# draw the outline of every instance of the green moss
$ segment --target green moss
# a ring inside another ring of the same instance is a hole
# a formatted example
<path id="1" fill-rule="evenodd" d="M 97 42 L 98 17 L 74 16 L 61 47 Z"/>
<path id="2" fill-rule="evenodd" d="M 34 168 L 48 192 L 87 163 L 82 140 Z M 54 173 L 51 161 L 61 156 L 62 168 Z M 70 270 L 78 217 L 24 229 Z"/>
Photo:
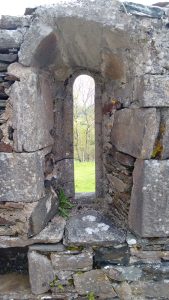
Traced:
<path id="1" fill-rule="evenodd" d="M 71 277 L 68 281 L 69 286 L 74 286 L 74 281 Z"/>
<path id="2" fill-rule="evenodd" d="M 95 297 L 93 292 L 91 292 L 87 295 L 87 299 L 90 300 L 95 300 Z"/>
<path id="3" fill-rule="evenodd" d="M 154 148 L 152 153 L 151 158 L 159 158 L 160 157 L 163 150 L 163 146 L 160 141 L 157 141 Z"/>
<path id="4" fill-rule="evenodd" d="M 49 284 L 51 288 L 55 287 L 59 279 L 58 276 L 55 276 L 54 280 L 51 282 L 49 283 L 51 284 Z"/>
<path id="5" fill-rule="evenodd" d="M 60 291 L 64 291 L 64 288 L 62 284 L 58 284 L 57 287 Z"/>
<path id="6" fill-rule="evenodd" d="M 69 246 L 65 248 L 68 250 L 71 251 L 81 251 L 85 248 L 82 246 Z"/>

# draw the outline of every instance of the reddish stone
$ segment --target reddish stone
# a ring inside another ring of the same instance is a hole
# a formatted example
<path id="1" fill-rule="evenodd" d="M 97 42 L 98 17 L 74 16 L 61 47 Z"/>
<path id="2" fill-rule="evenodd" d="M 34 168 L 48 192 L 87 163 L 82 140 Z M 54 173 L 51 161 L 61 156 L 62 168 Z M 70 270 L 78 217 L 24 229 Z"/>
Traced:
<path id="1" fill-rule="evenodd" d="M 5 144 L 4 142 L 0 142 L 0 152 L 4 152 L 9 153 L 13 152 L 13 149 L 11 145 L 9 144 Z"/>

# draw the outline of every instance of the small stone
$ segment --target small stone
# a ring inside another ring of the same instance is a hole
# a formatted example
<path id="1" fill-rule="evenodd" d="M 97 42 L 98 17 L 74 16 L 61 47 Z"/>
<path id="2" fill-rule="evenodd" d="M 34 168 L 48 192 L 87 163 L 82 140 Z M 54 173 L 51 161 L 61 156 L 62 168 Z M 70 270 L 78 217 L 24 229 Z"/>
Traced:
<path id="1" fill-rule="evenodd" d="M 13 54 L 13 53 L 6 54 L 0 53 L 0 61 L 3 62 L 7 62 L 11 63 L 17 60 L 17 54 Z"/>
<path id="2" fill-rule="evenodd" d="M 21 29 L 19 30 L 5 30 L 1 29 L 0 32 L 0 50 L 12 48 L 19 48 L 23 40 L 23 33 Z"/>
<path id="3" fill-rule="evenodd" d="M 125 239 L 125 232 L 119 228 L 102 214 L 93 210 L 86 213 L 77 215 L 70 218 L 67 222 L 65 234 L 65 241 L 64 239 L 65 244 L 80 245 L 103 245 L 107 246 L 115 244 L 124 243 Z"/>
<path id="4" fill-rule="evenodd" d="M 75 255 L 70 255 L 58 254 L 52 253 L 51 255 L 51 259 L 53 267 L 56 270 L 75 271 L 81 270 L 82 271 L 88 271 L 92 269 L 93 263 L 93 257 L 92 253 L 83 251 L 82 253 Z"/>
<path id="5" fill-rule="evenodd" d="M 32 251 L 28 253 L 29 271 L 30 281 L 32 293 L 37 295 L 40 294 L 47 292 L 49 289 L 50 291 L 50 284 L 54 279 L 54 275 L 51 263 L 49 259 L 45 256 L 37 253 L 33 251 Z"/>
<path id="6" fill-rule="evenodd" d="M 97 267 L 99 267 L 111 264 L 127 264 L 129 261 L 129 251 L 127 246 L 125 244 L 124 246 L 116 248 L 114 247 L 103 247 L 96 249 L 94 253 L 94 263 L 95 263 Z"/>
<path id="7" fill-rule="evenodd" d="M 86 272 L 82 274 L 75 274 L 73 275 L 75 288 L 79 295 L 86 295 L 92 292 L 93 293 L 95 297 L 99 297 L 99 299 L 106 299 L 104 300 L 116 298 L 115 297 L 117 296 L 108 278 L 104 273 L 102 270 L 91 270 L 93 271 Z"/>
<path id="8" fill-rule="evenodd" d="M 125 282 L 123 282 L 120 284 L 114 283 L 113 286 L 116 293 L 120 300 L 134 300 L 133 296 L 132 295 L 132 291 L 130 287 L 129 283 Z M 141 299 L 139 300 L 144 300 L 142 299 Z"/>
<path id="9" fill-rule="evenodd" d="M 0 63 L 0 72 L 1 72 L 4 71 L 2 72 L 7 71 L 8 64 L 1 62 Z"/>
<path id="10" fill-rule="evenodd" d="M 33 211 L 29 220 L 30 227 L 29 228 L 28 237 L 33 236 L 39 233 L 48 223 L 51 219 L 55 216 L 58 209 L 58 199 L 56 193 L 53 192 L 55 191 L 50 191 L 52 192 L 48 192 L 46 196 L 39 200 L 39 201 L 37 205 Z"/>
<path id="11" fill-rule="evenodd" d="M 142 272 L 141 268 L 140 268 L 133 266 L 128 266 L 130 267 L 124 266 L 106 266 L 103 270 L 109 278 L 110 278 L 116 281 L 139 281 L 142 276 Z"/>
<path id="12" fill-rule="evenodd" d="M 13 149 L 11 145 L 9 144 L 3 143 L 5 142 L 0 142 L 0 152 L 11 153 L 13 152 Z"/>

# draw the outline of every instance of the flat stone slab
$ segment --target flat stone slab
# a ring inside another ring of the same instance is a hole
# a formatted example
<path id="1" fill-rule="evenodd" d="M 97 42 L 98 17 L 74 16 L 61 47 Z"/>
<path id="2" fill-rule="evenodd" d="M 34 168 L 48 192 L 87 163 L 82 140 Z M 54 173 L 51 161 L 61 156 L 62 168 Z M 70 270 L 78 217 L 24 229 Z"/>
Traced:
<path id="1" fill-rule="evenodd" d="M 131 197 L 131 201 L 129 215 L 129 223 L 131 230 L 142 237 L 164 237 L 169 236 L 169 178 L 168 174 L 169 166 L 169 160 L 162 161 L 158 160 L 136 160 L 133 176 L 133 187 Z"/>
<path id="2" fill-rule="evenodd" d="M 38 200 L 44 196 L 44 182 L 43 159 L 43 151 L 32 153 L 0 153 L 0 170 L 1 168 L 0 179 L 1 184 L 0 187 L 0 201 L 9 202 L 33 202 Z"/>
<path id="3" fill-rule="evenodd" d="M 23 247 L 34 244 L 40 244 L 38 243 L 45 244 L 52 244 L 59 243 L 63 238 L 64 230 L 66 223 L 65 219 L 62 218 L 57 216 L 44 229 L 38 234 L 32 238 L 29 238 L 29 240 L 26 236 L 20 237 L 19 237 L 0 236 L 0 246 L 1 248 L 18 247 Z"/>
<path id="4" fill-rule="evenodd" d="M 86 295 L 91 293 L 92 292 L 96 298 L 98 295 L 99 299 L 103 299 L 107 300 L 108 299 L 112 299 L 117 296 L 108 278 L 102 270 L 91 270 L 93 271 L 86 272 L 82 274 L 77 274 L 73 275 L 74 280 L 75 288 L 79 295 Z"/>
<path id="5" fill-rule="evenodd" d="M 118 228 L 108 219 L 100 213 L 93 210 L 86 213 L 78 215 L 72 217 L 67 221 L 65 233 L 65 241 L 64 239 L 65 244 L 89 245 L 93 244 L 102 245 L 110 245 L 123 243 L 125 240 L 125 233 L 122 229 Z"/>
<path id="6" fill-rule="evenodd" d="M 159 128 L 160 116 L 159 112 L 154 108 L 147 109 L 125 109 L 115 112 L 114 121 L 111 136 L 111 140 L 112 144 L 116 147 L 116 149 L 122 152 L 130 155 L 136 158 L 150 159 L 152 155 L 154 146 L 157 136 Z"/>
<path id="7" fill-rule="evenodd" d="M 52 253 L 51 255 L 51 259 L 54 270 L 67 271 L 77 271 L 79 270 L 84 271 L 88 271 L 92 269 L 93 265 L 93 255 L 91 252 L 83 251 L 82 253 L 74 255 L 58 254 Z"/>
<path id="8" fill-rule="evenodd" d="M 21 30 L 6 30 L 0 29 L 0 49 L 2 49 L 19 48 L 23 40 L 23 37 L 24 31 L 20 29 Z"/>

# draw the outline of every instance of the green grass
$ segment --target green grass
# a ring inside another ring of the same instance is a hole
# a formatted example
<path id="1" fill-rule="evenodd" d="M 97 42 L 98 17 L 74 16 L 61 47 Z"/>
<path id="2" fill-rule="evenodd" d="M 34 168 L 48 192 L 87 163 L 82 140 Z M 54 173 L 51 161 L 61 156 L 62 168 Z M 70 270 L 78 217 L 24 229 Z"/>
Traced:
<path id="1" fill-rule="evenodd" d="M 75 161 L 74 164 L 75 182 L 75 191 L 76 193 L 95 192 L 95 163 L 93 162 L 83 162 Z"/>

